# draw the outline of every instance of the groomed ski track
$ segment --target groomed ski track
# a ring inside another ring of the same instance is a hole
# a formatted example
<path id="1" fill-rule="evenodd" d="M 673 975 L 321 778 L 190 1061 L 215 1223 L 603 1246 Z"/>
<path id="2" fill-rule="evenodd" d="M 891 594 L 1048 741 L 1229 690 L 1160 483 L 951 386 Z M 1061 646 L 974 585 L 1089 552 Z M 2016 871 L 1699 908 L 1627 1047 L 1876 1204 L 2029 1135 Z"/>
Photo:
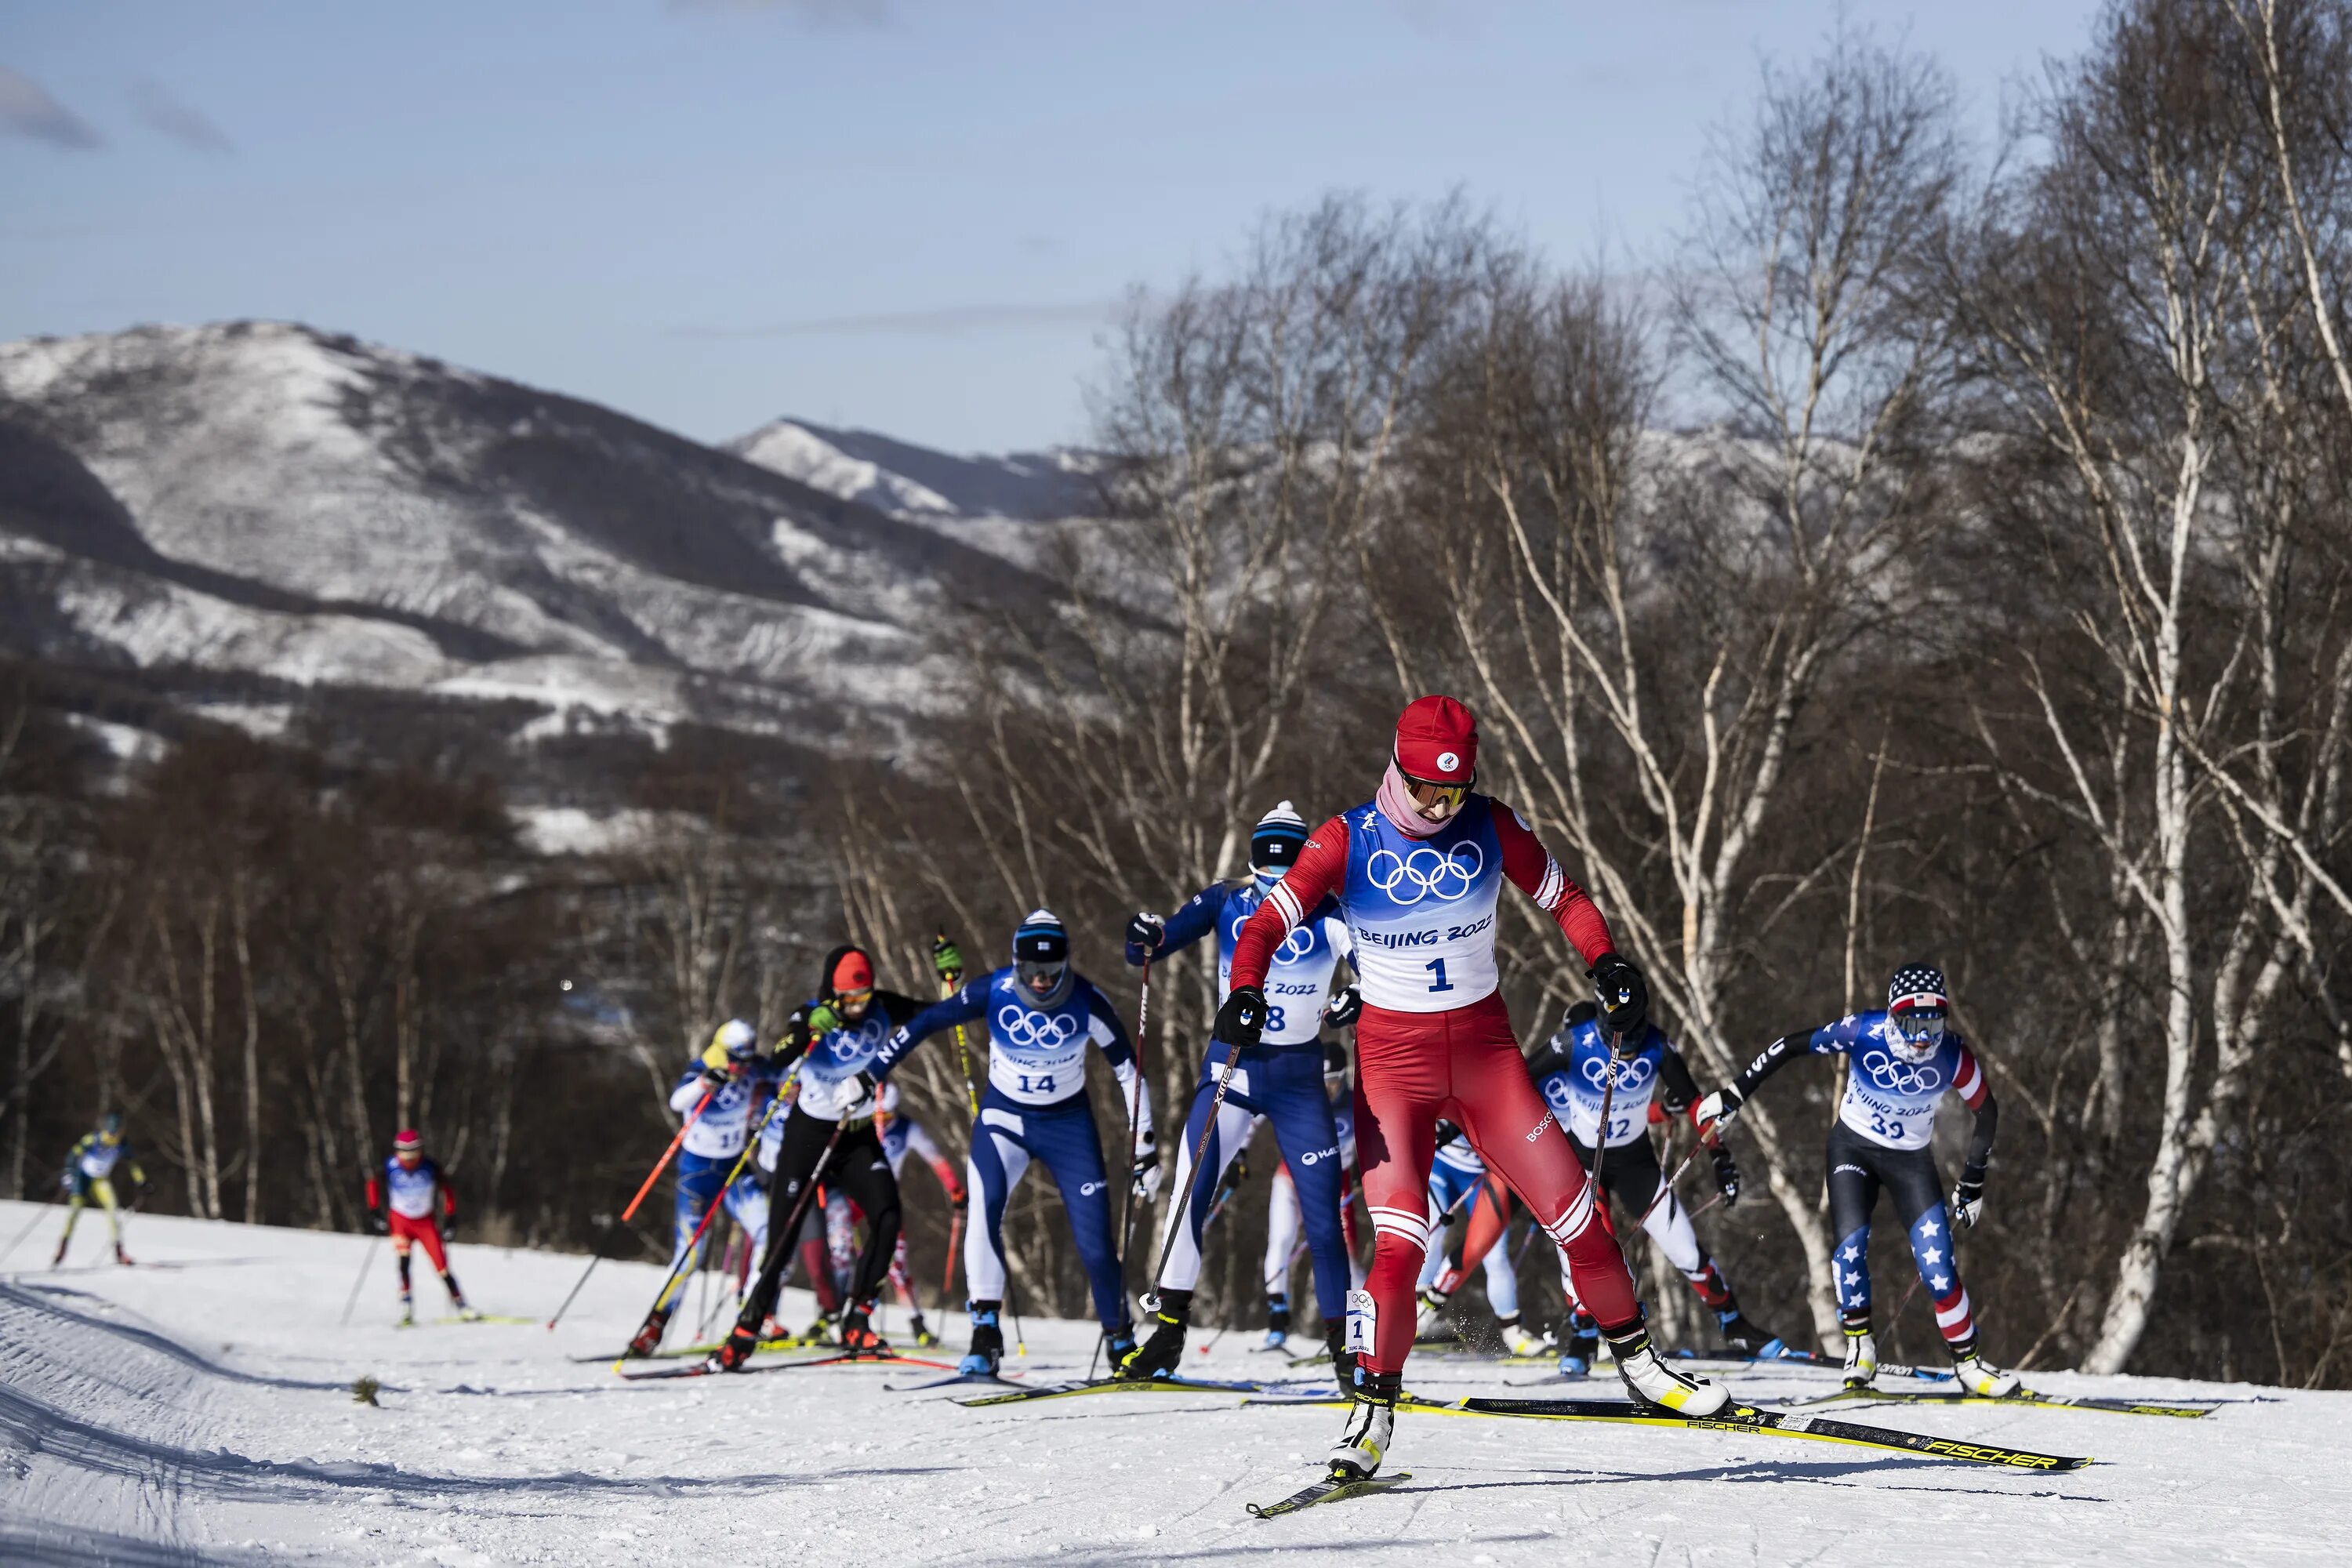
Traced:
<path id="1" fill-rule="evenodd" d="M 2172 1380 L 2035 1375 L 2053 1393 L 2247 1399 L 2195 1422 L 2047 1409 L 1872 1407 L 1874 1424 L 2097 1458 L 2090 1469 L 2055 1478 L 1724 1433 L 1402 1415 L 1392 1463 L 1413 1476 L 1395 1490 L 1264 1521 L 1245 1513 L 1313 1480 L 1338 1423 L 1331 1410 L 1240 1409 L 1238 1394 L 1165 1395 L 969 1411 L 952 1404 L 959 1390 L 889 1394 L 890 1369 L 856 1366 L 778 1377 L 630 1384 L 566 1358 L 618 1346 L 660 1278 L 649 1264 L 604 1264 L 558 1331 L 506 1324 L 396 1331 L 389 1250 L 377 1246 L 351 1328 L 336 1326 L 368 1238 L 144 1216 L 131 1221 L 134 1268 L 103 1264 L 103 1216 L 85 1215 L 67 1269 L 47 1270 L 64 1213 L 55 1205 L 0 1270 L 0 1563 L 943 1563 L 1266 1561 L 1476 1568 L 1512 1563 L 1861 1564 L 1931 1558 L 1944 1568 L 2086 1562 L 2281 1563 L 2341 1561 L 2341 1521 L 2352 1510 L 2352 1397 Z M 490 1312 L 542 1314 L 563 1296 L 583 1260 L 460 1242 L 453 1262 L 475 1303 Z M 1084 1375 L 1092 1327 L 1028 1319 L 1025 1373 L 1043 1382 Z M 1433 1397 L 1503 1393 L 1515 1370 L 1433 1357 L 1416 1360 L 1408 1384 Z M 1237 1331 L 1186 1370 L 1202 1378 L 1274 1376 Z M 1736 1376 L 1738 1397 L 1760 1404 L 1826 1389 L 1824 1373 Z M 32 1205 L 0 1202 L 0 1238 L 33 1220 Z M 437 1283 L 419 1268 L 419 1315 L 442 1311 Z M 352 1403 L 352 1380 L 380 1379 L 379 1409 Z M 1616 1396 L 1614 1382 L 1559 1385 L 1562 1395 Z"/>

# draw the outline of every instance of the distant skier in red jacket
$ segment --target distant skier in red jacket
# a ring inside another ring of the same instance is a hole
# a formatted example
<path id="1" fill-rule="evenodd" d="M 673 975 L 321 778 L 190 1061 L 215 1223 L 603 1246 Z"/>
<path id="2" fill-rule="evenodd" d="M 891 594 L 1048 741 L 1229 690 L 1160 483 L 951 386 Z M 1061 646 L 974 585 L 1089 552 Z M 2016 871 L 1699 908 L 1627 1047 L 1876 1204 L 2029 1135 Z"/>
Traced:
<path id="1" fill-rule="evenodd" d="M 1349 1346 L 1356 1355 L 1349 1426 L 1329 1457 L 1336 1475 L 1369 1477 L 1381 1464 L 1415 1324 L 1414 1287 L 1429 1237 L 1427 1189 L 1439 1118 L 1463 1127 L 1484 1159 L 1523 1200 L 1566 1256 L 1580 1298 L 1612 1343 L 1620 1373 L 1635 1398 L 1689 1415 L 1712 1414 L 1727 1400 L 1721 1387 L 1668 1368 L 1650 1346 L 1631 1277 L 1616 1241 L 1596 1215 L 1593 1192 L 1565 1135 L 1528 1077 L 1500 994 L 1494 942 L 1500 885 L 1507 878 L 1554 919 L 1588 966 L 1613 1035 L 1641 1040 L 1647 1014 L 1646 984 L 1616 950 L 1606 921 L 1511 808 L 1476 793 L 1475 719 L 1454 699 L 1431 695 L 1405 708 L 1377 797 L 1323 824 L 1241 932 L 1233 956 L 1231 990 L 1216 1021 L 1218 1039 L 1254 1045 L 1267 1014 L 1262 986 L 1272 955 L 1296 924 L 1327 895 L 1336 899 L 1351 935 L 1364 1006 L 1357 1026 L 1356 1122 L 1365 1194 L 1377 1236 L 1366 1289 L 1349 1293 Z"/>
<path id="2" fill-rule="evenodd" d="M 480 1316 L 467 1302 L 447 1262 L 442 1226 L 454 1227 L 457 1217 L 456 1194 L 435 1163 L 425 1155 L 422 1134 L 410 1128 L 396 1134 L 392 1156 L 384 1163 L 382 1186 L 373 1174 L 365 1185 L 371 1228 L 391 1237 L 397 1264 L 402 1314 L 399 1326 L 413 1326 L 415 1321 L 411 1277 L 411 1245 L 421 1244 L 461 1318 L 473 1321 Z"/>

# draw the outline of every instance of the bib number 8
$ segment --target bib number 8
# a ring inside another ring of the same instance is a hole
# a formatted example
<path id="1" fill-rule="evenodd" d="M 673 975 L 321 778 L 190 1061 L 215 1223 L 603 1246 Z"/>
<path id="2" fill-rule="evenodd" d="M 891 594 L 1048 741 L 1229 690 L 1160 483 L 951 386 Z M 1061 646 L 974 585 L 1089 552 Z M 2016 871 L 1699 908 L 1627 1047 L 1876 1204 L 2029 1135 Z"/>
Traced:
<path id="1" fill-rule="evenodd" d="M 1278 1035 L 1285 1030 L 1285 1007 L 1280 1005 L 1269 1005 L 1266 1022 L 1265 1027 L 1266 1032 Z"/>

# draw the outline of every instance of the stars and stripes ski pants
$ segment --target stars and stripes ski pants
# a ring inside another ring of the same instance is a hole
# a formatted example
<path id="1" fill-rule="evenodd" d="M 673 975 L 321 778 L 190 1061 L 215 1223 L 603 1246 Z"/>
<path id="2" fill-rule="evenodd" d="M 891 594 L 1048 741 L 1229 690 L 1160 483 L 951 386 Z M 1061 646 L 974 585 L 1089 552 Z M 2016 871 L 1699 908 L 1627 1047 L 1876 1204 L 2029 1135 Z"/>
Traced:
<path id="1" fill-rule="evenodd" d="M 1974 1348 L 1977 1333 L 1971 1301 L 1955 1265 L 1942 1184 L 1929 1149 L 1896 1150 L 1873 1142 L 1842 1121 L 1833 1125 L 1826 1147 L 1832 1230 L 1839 1239 L 1832 1258 L 1841 1321 L 1851 1328 L 1869 1328 L 1873 1310 L 1868 1254 L 1872 1213 L 1884 1188 L 1904 1225 L 1919 1278 L 1931 1296 L 1938 1329 L 1955 1356 Z"/>
<path id="2" fill-rule="evenodd" d="M 1499 994 L 1446 1013 L 1410 1013 L 1366 1005 L 1358 1024 L 1356 1110 L 1360 1159 L 1376 1239 L 1367 1286 L 1374 1322 L 1350 1325 L 1349 1342 L 1371 1344 L 1360 1363 L 1375 1373 L 1402 1371 L 1416 1328 L 1414 1289 L 1429 1238 L 1428 1183 L 1433 1158 L 1435 1121 L 1442 1116 L 1462 1127 L 1488 1166 L 1521 1199 L 1566 1256 L 1579 1293 L 1606 1332 L 1625 1332 L 1639 1325 L 1640 1309 L 1627 1266 L 1612 1235 L 1598 1221 L 1592 1193 L 1566 1136 L 1530 1079 Z"/>

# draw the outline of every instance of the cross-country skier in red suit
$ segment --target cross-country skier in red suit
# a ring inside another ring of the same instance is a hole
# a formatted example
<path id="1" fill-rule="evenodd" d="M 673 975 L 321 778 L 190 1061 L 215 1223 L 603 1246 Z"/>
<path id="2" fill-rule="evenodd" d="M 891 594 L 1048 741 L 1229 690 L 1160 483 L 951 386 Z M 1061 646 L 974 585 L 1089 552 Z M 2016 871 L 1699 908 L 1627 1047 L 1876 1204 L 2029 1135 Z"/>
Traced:
<path id="1" fill-rule="evenodd" d="M 1565 1252 L 1579 1294 L 1612 1343 L 1619 1371 L 1635 1398 L 1692 1415 L 1711 1414 L 1727 1402 L 1721 1387 L 1668 1368 L 1650 1347 L 1631 1276 L 1616 1241 L 1598 1217 L 1586 1173 L 1528 1074 L 1499 991 L 1494 937 L 1501 880 L 1508 879 L 1555 920 L 1588 966 L 1612 1033 L 1631 1042 L 1643 1038 L 1648 993 L 1639 972 L 1616 952 L 1607 921 L 1510 807 L 1475 792 L 1475 720 L 1454 699 L 1429 695 L 1408 705 L 1398 721 L 1394 749 L 1375 799 L 1323 823 L 1240 934 L 1232 958 L 1232 987 L 1216 1020 L 1217 1038 L 1254 1045 L 1266 1016 L 1262 986 L 1271 956 L 1303 916 L 1328 894 L 1337 900 L 1353 939 L 1363 1005 L 1357 1026 L 1356 1121 L 1363 1184 L 1377 1237 L 1367 1288 L 1349 1294 L 1349 1345 L 1356 1353 L 1349 1421 L 1330 1458 L 1335 1474 L 1368 1477 L 1381 1465 L 1415 1325 L 1414 1288 L 1428 1242 L 1427 1187 L 1439 1118 L 1456 1123 Z"/>

